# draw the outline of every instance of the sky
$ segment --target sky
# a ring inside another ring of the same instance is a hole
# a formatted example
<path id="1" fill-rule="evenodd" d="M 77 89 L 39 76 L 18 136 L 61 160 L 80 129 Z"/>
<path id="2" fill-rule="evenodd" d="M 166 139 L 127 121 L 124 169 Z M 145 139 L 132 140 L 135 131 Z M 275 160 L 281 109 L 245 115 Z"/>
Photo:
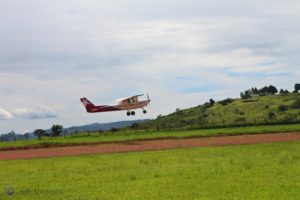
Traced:
<path id="1" fill-rule="evenodd" d="M 300 82 L 300 1 L 296 0 L 213 0 L 209 1 L 199 0 L 76 0 L 68 1 L 54 0 L 50 1 L 30 0 L 0 0 L 0 133 L 5 133 L 13 130 L 22 133 L 40 128 L 47 129 L 54 124 L 60 124 L 66 127 L 78 125 L 136 119 L 156 118 L 160 114 L 165 115 L 174 111 L 178 108 L 187 108 L 207 102 L 211 98 L 218 100 L 230 97 L 238 97 L 240 92 L 255 86 L 260 87 L 271 84 L 277 87 L 292 90 L 295 83 Z M 146 116 L 140 111 L 133 117 L 127 117 L 125 112 L 117 112 L 88 114 L 78 99 L 86 97 L 95 104 L 115 104 L 114 99 L 148 93 L 152 101 Z"/>

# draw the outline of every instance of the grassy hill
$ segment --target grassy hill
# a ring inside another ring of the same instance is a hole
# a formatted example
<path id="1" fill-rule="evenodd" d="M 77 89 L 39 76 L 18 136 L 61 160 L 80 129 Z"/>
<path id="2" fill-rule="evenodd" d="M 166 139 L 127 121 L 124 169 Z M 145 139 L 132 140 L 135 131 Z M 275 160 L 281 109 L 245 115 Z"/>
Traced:
<path id="1" fill-rule="evenodd" d="M 183 130 L 207 128 L 233 127 L 240 126 L 259 125 L 282 124 L 300 123 L 300 94 L 296 93 L 288 94 L 282 94 L 263 96 L 258 96 L 247 99 L 228 99 L 214 103 L 214 104 L 209 103 L 186 109 L 177 109 L 177 111 L 166 116 L 158 116 L 156 120 L 153 120 L 139 125 L 140 129 L 157 130 Z"/>

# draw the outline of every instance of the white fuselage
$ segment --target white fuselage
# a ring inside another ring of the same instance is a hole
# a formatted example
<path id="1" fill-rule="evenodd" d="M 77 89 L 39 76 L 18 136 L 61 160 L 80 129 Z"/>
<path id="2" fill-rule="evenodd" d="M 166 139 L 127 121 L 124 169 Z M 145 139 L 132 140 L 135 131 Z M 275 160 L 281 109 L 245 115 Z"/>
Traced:
<path id="1" fill-rule="evenodd" d="M 129 103 L 125 102 L 127 103 L 122 103 L 118 105 L 112 106 L 114 107 L 121 110 L 132 110 L 140 108 L 144 108 L 144 107 L 148 106 L 148 105 L 150 101 L 151 100 L 145 100 L 141 101 L 138 101 Z"/>

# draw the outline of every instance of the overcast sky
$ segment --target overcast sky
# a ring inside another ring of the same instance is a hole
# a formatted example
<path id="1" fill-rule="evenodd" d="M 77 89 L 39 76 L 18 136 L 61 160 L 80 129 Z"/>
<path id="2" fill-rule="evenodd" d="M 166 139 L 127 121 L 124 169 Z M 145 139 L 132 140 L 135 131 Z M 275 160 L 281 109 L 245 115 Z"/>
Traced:
<path id="1" fill-rule="evenodd" d="M 0 134 L 13 130 L 17 132 L 33 131 L 38 128 L 48 129 L 54 124 L 61 124 L 65 127 L 99 122 L 99 123 L 123 120 L 153 118 L 160 114 L 168 114 L 178 108 L 192 107 L 207 101 L 211 98 L 218 100 L 229 97 L 239 97 L 239 92 L 254 86 L 259 87 L 272 84 L 280 88 L 292 90 L 294 83 L 300 82 L 300 0 L 255 0 L 251 1 L 235 0 L 113 0 L 109 1 L 97 0 L 74 0 L 70 1 L 54 0 L 50 1 L 32 0 L 0 0 Z M 113 104 L 115 99 L 148 92 L 152 100 L 147 116 L 138 111 L 135 117 L 128 118 L 125 112 L 87 114 L 79 101 L 79 97 L 86 97 L 96 104 Z"/>

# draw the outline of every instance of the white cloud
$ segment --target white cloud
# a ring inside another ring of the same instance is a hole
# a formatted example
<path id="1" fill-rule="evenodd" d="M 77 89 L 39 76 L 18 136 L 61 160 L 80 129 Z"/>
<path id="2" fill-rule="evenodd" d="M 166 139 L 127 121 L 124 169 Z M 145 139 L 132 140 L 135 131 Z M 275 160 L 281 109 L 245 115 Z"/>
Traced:
<path id="1" fill-rule="evenodd" d="M 58 116 L 55 111 L 45 106 L 41 105 L 38 105 L 33 108 L 28 109 L 28 108 L 15 109 L 11 112 L 8 111 L 4 109 L 0 108 L 0 120 L 23 119 L 32 119 L 30 120 L 43 119 L 54 118 L 58 117 Z"/>
<path id="2" fill-rule="evenodd" d="M 20 109 L 16 109 L 12 111 L 13 114 L 16 118 L 29 119 L 33 120 L 37 119 L 41 119 L 56 118 L 57 116 L 57 114 L 51 109 L 42 105 L 39 105 L 31 109 L 25 109 L 27 108 Z"/>
<path id="3" fill-rule="evenodd" d="M 6 120 L 13 119 L 13 115 L 9 112 L 1 108 L 0 109 L 0 120 Z"/>

